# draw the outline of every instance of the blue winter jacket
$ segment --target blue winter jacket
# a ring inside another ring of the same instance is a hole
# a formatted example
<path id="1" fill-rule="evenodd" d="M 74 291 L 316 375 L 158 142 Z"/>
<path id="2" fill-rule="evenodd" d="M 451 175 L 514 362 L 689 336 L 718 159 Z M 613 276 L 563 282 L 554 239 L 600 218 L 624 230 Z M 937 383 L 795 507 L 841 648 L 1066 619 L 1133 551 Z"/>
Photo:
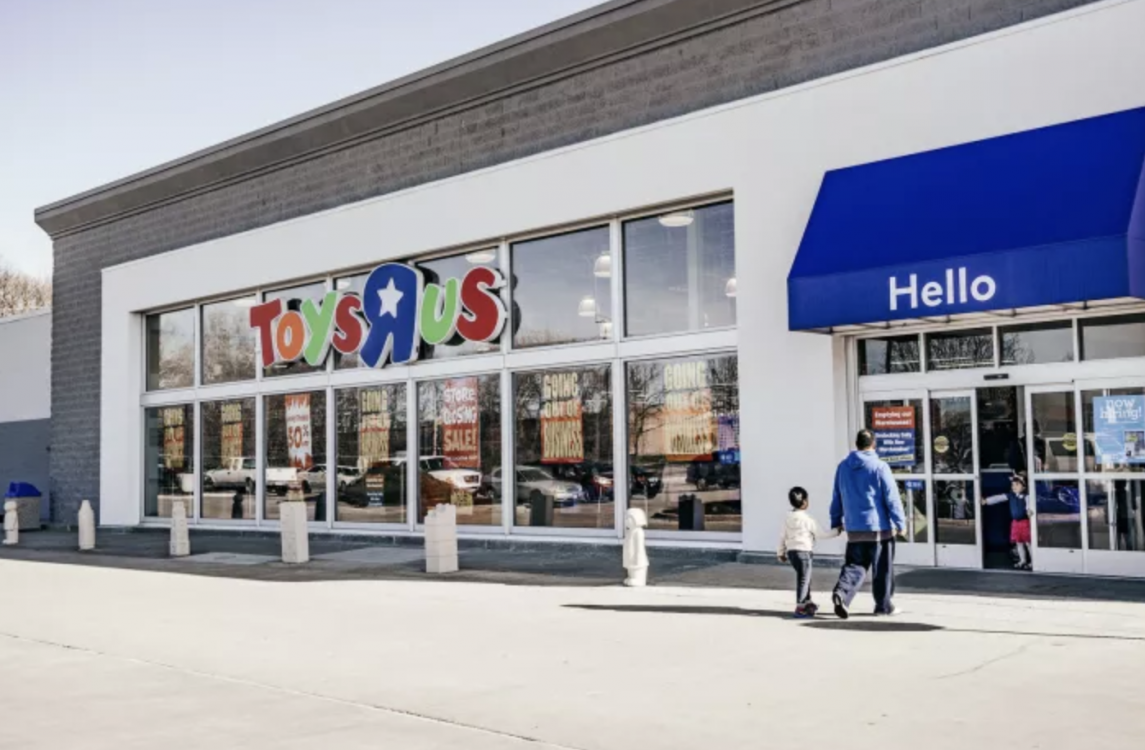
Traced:
<path id="1" fill-rule="evenodd" d="M 849 532 L 869 532 L 903 530 L 906 526 L 903 508 L 898 490 L 889 466 L 878 458 L 874 451 L 854 451 L 838 465 L 830 511 L 831 528 L 843 528 Z"/>

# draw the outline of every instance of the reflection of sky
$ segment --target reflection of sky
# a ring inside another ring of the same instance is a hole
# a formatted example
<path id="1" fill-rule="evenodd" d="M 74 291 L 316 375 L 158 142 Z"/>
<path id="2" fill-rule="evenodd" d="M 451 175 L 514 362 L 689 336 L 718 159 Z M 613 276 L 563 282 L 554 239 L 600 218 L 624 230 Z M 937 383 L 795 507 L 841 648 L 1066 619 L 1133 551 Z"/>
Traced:
<path id="1" fill-rule="evenodd" d="M 1073 360 L 1073 333 L 1072 324 L 1066 323 L 1037 324 L 1010 329 L 1002 328 L 1002 364 L 1026 364 L 1068 362 Z"/>
<path id="2" fill-rule="evenodd" d="M 696 253 L 699 298 L 693 301 L 698 308 L 698 329 L 732 326 L 735 322 L 735 300 L 726 296 L 726 284 L 735 274 L 733 204 L 729 202 L 695 209 L 693 223 L 687 227 L 663 227 L 656 216 L 624 223 L 624 237 L 627 329 L 630 336 L 693 330 L 689 306 L 689 247 Z"/>
<path id="3" fill-rule="evenodd" d="M 1125 316 L 1120 318 L 1102 319 L 1082 323 L 1082 342 L 1085 359 L 1101 359 L 1145 356 L 1145 316 Z"/>
<path id="4" fill-rule="evenodd" d="M 611 319 L 610 279 L 594 276 L 594 265 L 598 256 L 609 253 L 609 231 L 605 226 L 556 236 L 516 243 L 512 247 L 512 264 L 515 281 L 513 300 L 519 311 L 520 321 L 514 342 L 518 346 L 566 343 L 601 339 L 600 329 L 595 318 L 579 316 L 578 311 L 582 299 L 587 296 L 595 298 L 598 314 L 603 319 Z"/>

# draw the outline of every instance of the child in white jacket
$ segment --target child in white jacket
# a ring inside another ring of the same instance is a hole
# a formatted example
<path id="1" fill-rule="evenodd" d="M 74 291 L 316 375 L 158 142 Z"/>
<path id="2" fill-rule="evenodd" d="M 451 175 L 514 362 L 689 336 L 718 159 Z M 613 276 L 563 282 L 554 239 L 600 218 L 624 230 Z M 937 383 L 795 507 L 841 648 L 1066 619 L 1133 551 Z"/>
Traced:
<path id="1" fill-rule="evenodd" d="M 814 518 L 807 511 L 809 507 L 809 497 L 807 491 L 801 487 L 794 487 L 789 492 L 788 496 L 792 509 L 787 517 L 777 551 L 778 559 L 782 562 L 789 561 L 796 573 L 796 588 L 797 604 L 794 614 L 795 618 L 809 618 L 814 616 L 818 609 L 811 597 L 811 586 L 814 544 L 817 540 L 838 537 L 841 533 L 841 529 L 834 529 L 825 533 Z"/>

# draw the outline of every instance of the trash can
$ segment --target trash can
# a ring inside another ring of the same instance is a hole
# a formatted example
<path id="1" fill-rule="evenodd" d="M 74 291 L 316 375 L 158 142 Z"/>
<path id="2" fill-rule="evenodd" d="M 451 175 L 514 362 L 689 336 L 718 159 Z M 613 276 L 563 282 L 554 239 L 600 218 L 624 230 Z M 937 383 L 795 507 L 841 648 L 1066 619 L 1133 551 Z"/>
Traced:
<path id="1" fill-rule="evenodd" d="M 20 531 L 37 530 L 41 529 L 40 512 L 40 507 L 42 496 L 38 489 L 33 485 L 22 482 L 12 482 L 9 487 L 2 504 L 13 499 L 17 505 L 18 524 Z"/>
<path id="2" fill-rule="evenodd" d="M 703 531 L 705 527 L 704 509 L 702 500 L 692 493 L 680 496 L 678 504 L 678 528 L 682 531 Z"/>

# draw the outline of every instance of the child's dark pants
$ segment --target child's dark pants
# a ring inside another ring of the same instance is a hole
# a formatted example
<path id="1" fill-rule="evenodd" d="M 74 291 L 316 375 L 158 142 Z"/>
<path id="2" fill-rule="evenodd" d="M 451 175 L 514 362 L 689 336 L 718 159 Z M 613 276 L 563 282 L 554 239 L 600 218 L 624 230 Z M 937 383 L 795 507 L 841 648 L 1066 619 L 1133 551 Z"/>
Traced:
<path id="1" fill-rule="evenodd" d="M 811 586 L 813 559 L 813 552 L 792 550 L 787 552 L 788 559 L 796 573 L 796 584 L 797 604 L 802 605 L 811 602 Z"/>

